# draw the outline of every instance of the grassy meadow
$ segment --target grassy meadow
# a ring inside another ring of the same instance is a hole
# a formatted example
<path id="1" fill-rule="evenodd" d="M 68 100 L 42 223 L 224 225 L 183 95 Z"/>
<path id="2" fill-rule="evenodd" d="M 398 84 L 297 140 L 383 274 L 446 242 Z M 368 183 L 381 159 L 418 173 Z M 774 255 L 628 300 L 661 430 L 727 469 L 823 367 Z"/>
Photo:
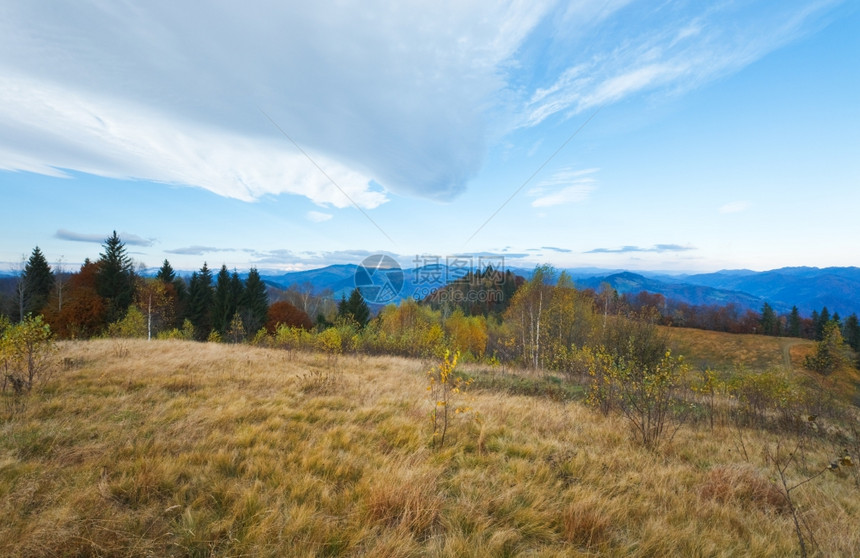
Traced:
<path id="1" fill-rule="evenodd" d="M 649 450 L 632 440 L 628 423 L 617 413 L 605 416 L 576 399 L 555 398 L 504 387 L 546 380 L 539 375 L 466 366 L 467 371 L 518 377 L 518 381 L 477 382 L 458 398 L 471 411 L 454 416 L 443 448 L 432 448 L 426 372 L 437 362 L 391 357 L 339 356 L 223 344 L 180 341 L 97 340 L 58 343 L 60 369 L 49 383 L 29 397 L 25 409 L 0 424 L 0 550 L 2 556 L 577 556 L 791 556 L 800 552 L 792 513 L 780 488 L 778 472 L 766 456 L 795 446 L 788 434 L 719 423 L 712 429 L 702 424 L 682 426 L 673 439 Z M 855 466 L 821 474 L 790 493 L 808 539 L 810 555 L 860 556 L 860 487 Z M 790 487 L 826 467 L 840 450 L 829 437 L 805 436 L 801 457 L 784 470 Z M 762 357 L 779 363 L 783 352 L 779 345 Z M 710 338 L 685 341 L 691 347 L 718 343 Z"/>

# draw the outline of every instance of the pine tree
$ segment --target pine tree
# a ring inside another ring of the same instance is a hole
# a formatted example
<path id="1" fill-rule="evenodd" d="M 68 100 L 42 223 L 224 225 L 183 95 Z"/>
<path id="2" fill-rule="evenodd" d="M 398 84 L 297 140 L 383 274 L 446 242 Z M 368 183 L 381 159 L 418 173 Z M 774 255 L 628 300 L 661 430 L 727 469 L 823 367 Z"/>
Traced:
<path id="1" fill-rule="evenodd" d="M 232 278 L 224 264 L 217 275 L 214 298 L 213 319 L 214 329 L 220 333 L 223 337 L 227 332 L 234 315 L 236 313 L 239 301 L 239 297 L 236 293 Z"/>
<path id="2" fill-rule="evenodd" d="M 856 313 L 852 313 L 845 321 L 843 328 L 844 330 L 844 337 L 847 343 L 856 351 L 860 351 L 860 322 L 858 321 L 858 317 Z"/>
<path id="3" fill-rule="evenodd" d="M 824 334 L 824 329 L 827 323 L 831 322 L 831 317 L 829 311 L 825 305 L 819 315 L 817 320 L 814 325 L 814 339 L 817 341 L 822 341 Z"/>
<path id="4" fill-rule="evenodd" d="M 24 298 L 25 302 L 24 313 L 36 315 L 40 313 L 45 306 L 47 302 L 55 283 L 54 275 L 45 257 L 37 245 L 33 251 L 24 269 L 23 276 Z"/>
<path id="5" fill-rule="evenodd" d="M 800 315 L 797 306 L 793 306 L 791 312 L 789 316 L 788 325 L 788 335 L 792 337 L 801 337 L 802 324 Z"/>
<path id="6" fill-rule="evenodd" d="M 206 340 L 212 329 L 212 316 L 213 298 L 212 275 L 205 261 L 200 271 L 192 274 L 188 294 L 187 317 L 194 327 L 194 335 L 197 340 Z"/>
<path id="7" fill-rule="evenodd" d="M 133 299 L 135 284 L 133 265 L 131 258 L 126 254 L 125 246 L 114 230 L 112 236 L 106 239 L 103 245 L 104 251 L 101 255 L 98 263 L 99 269 L 96 278 L 96 283 L 98 294 L 107 301 L 107 322 L 113 322 L 122 318 Z"/>
<path id="8" fill-rule="evenodd" d="M 766 302 L 765 302 L 763 307 L 760 321 L 761 329 L 761 333 L 765 335 L 778 335 L 778 324 L 776 315 L 772 307 Z"/>
<path id="9" fill-rule="evenodd" d="M 161 267 L 155 277 L 165 283 L 173 283 L 176 277 L 175 272 L 167 259 L 165 259 Z"/>
<path id="10" fill-rule="evenodd" d="M 252 335 L 265 325 L 268 311 L 268 297 L 266 285 L 263 282 L 256 268 L 251 268 L 247 279 L 245 285 L 240 305 L 241 309 L 240 313 L 247 332 Z"/>
<path id="11" fill-rule="evenodd" d="M 352 319 L 361 329 L 370 321 L 370 310 L 358 288 L 355 288 L 351 293 L 349 299 L 343 298 L 338 306 L 338 316 L 343 318 Z"/>

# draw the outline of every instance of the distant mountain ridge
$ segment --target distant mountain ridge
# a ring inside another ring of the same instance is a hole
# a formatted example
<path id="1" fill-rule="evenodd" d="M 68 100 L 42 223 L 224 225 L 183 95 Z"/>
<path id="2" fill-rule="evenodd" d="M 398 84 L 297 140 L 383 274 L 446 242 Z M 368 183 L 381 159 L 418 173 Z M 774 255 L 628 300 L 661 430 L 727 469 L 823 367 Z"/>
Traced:
<path id="1" fill-rule="evenodd" d="M 782 313 L 788 312 L 794 304 L 805 317 L 825 307 L 844 316 L 860 312 L 860 267 L 786 267 L 760 272 L 745 269 L 725 270 L 711 273 L 671 275 L 664 272 L 633 272 L 617 269 L 583 268 L 558 269 L 568 273 L 578 287 L 599 289 L 602 283 L 607 283 L 620 292 L 634 294 L 641 291 L 660 294 L 671 299 L 695 305 L 724 305 L 732 303 L 743 309 L 760 311 L 765 301 Z M 356 264 L 339 264 L 309 270 L 281 273 L 261 272 L 262 279 L 271 286 L 282 289 L 295 285 L 311 285 L 316 292 L 330 290 L 336 299 L 348 294 L 355 286 Z M 439 265 L 420 268 L 404 269 L 404 283 L 398 301 L 408 297 L 424 298 L 430 291 L 456 279 L 458 271 Z M 506 267 L 516 274 L 530 279 L 534 268 Z M 431 275 L 440 279 L 435 282 L 425 280 Z M 13 278 L 9 277 L 4 281 L 11 284 Z"/>

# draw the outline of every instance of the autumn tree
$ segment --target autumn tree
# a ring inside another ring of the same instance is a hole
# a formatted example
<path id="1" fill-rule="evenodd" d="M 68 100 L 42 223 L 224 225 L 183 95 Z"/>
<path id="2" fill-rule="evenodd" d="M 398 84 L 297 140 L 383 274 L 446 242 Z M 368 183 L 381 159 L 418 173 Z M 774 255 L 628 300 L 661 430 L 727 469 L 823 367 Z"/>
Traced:
<path id="1" fill-rule="evenodd" d="M 103 246 L 104 252 L 100 254 L 96 279 L 97 292 L 107 303 L 107 322 L 113 322 L 121 319 L 133 300 L 135 287 L 135 277 L 132 260 L 126 253 L 125 245 L 118 236 L 115 230 L 112 235 L 105 240 Z"/>
<path id="2" fill-rule="evenodd" d="M 566 272 L 562 272 L 553 291 L 553 295 L 544 313 L 544 323 L 543 364 L 551 369 L 569 370 L 573 347 L 581 347 L 589 343 L 598 328 L 593 297 L 575 288 L 572 280 Z"/>
<path id="3" fill-rule="evenodd" d="M 24 314 L 39 314 L 47 303 L 55 283 L 54 275 L 45 257 L 37 245 L 32 252 L 23 272 L 23 282 L 25 293 L 25 299 Z"/>
<path id="4" fill-rule="evenodd" d="M 542 322 L 544 309 L 550 306 L 552 291 L 551 284 L 555 276 L 555 270 L 550 266 L 536 266 L 531 279 L 519 288 L 513 298 L 506 312 L 505 316 L 514 326 L 516 338 L 525 364 L 536 369 L 540 365 L 542 334 Z"/>
<path id="5" fill-rule="evenodd" d="M 65 288 L 64 301 L 61 308 L 52 303 L 45 313 L 45 320 L 57 336 L 65 338 L 87 338 L 100 332 L 106 323 L 107 305 L 105 301 L 98 293 L 96 285 L 99 268 L 99 264 L 86 259 L 79 272 L 69 276 Z"/>
<path id="6" fill-rule="evenodd" d="M 486 319 L 483 315 L 471 316 L 466 316 L 459 306 L 445 322 L 445 327 L 450 340 L 450 344 L 456 351 L 468 354 L 479 359 L 483 357 L 487 346 L 488 336 Z"/>
<path id="7" fill-rule="evenodd" d="M 268 307 L 267 320 L 265 326 L 269 333 L 275 333 L 279 326 L 283 325 L 287 327 L 300 328 L 307 330 L 313 329 L 313 324 L 307 313 L 285 300 L 275 302 Z"/>
<path id="8" fill-rule="evenodd" d="M 806 357 L 805 366 L 809 369 L 824 375 L 828 375 L 838 369 L 847 362 L 844 341 L 841 332 L 837 323 L 831 320 L 823 325 L 822 339 L 816 344 L 815 353 Z"/>
<path id="9" fill-rule="evenodd" d="M 50 358 L 52 345 L 50 326 L 44 322 L 41 315 L 36 316 L 28 315 L 24 320 L 17 324 L 0 327 L 0 361 L 3 365 L 3 374 L 2 383 L 5 391 L 7 381 L 11 383 L 13 390 L 19 394 L 30 392 L 37 381 L 47 379 L 52 363 Z"/>
<path id="10" fill-rule="evenodd" d="M 173 325 L 175 317 L 175 294 L 172 283 L 163 281 L 157 278 L 147 278 L 139 277 L 136 282 L 135 303 L 146 319 L 147 338 L 151 339 L 153 335 Z"/>

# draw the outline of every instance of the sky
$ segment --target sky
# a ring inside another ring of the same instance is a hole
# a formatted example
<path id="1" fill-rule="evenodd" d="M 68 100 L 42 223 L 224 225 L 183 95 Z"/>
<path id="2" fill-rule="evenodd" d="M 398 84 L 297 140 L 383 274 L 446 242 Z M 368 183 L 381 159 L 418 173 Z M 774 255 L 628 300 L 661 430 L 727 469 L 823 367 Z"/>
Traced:
<path id="1" fill-rule="evenodd" d="M 390 254 L 404 265 L 458 257 L 502 260 L 510 267 L 555 266 L 682 272 L 860 265 L 860 5 L 839 0 L 723 1 L 586 0 L 358 2 L 213 1 L 209 2 L 82 0 L 70 4 L 46 0 L 3 0 L 0 9 L 0 269 L 17 269 L 35 246 L 66 270 L 99 256 L 104 239 L 116 230 L 136 263 L 156 268 L 167 258 L 176 269 L 193 270 L 201 266 L 288 271 L 359 262 L 371 254 Z"/>

